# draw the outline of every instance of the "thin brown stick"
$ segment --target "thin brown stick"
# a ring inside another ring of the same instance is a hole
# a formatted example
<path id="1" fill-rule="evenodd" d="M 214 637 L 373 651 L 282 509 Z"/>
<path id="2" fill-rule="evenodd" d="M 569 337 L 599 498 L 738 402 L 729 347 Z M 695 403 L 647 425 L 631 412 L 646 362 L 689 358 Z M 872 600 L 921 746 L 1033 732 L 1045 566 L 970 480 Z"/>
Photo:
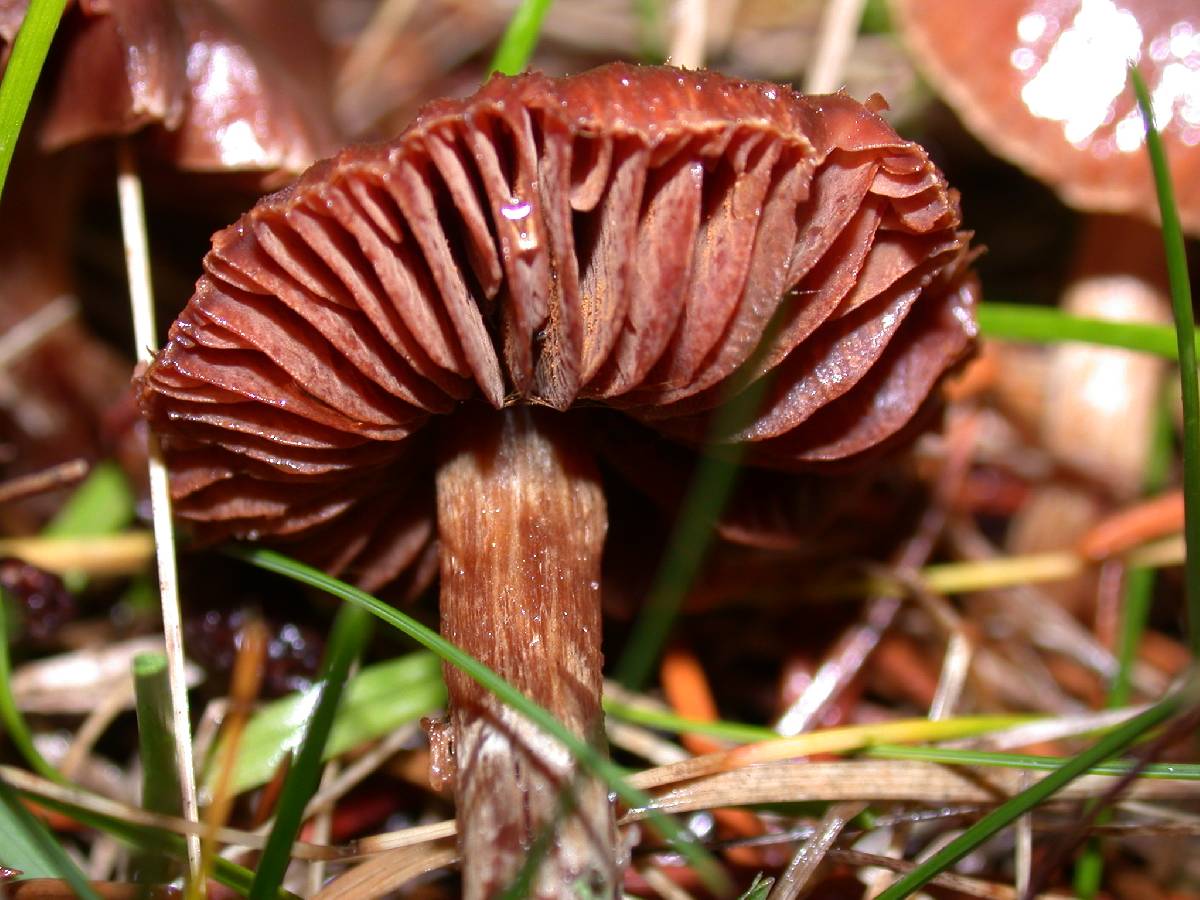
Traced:
<path id="1" fill-rule="evenodd" d="M 29 474 L 12 478 L 0 483 L 0 504 L 9 502 L 68 486 L 79 481 L 87 474 L 89 467 L 87 460 L 83 458 L 76 458 Z"/>

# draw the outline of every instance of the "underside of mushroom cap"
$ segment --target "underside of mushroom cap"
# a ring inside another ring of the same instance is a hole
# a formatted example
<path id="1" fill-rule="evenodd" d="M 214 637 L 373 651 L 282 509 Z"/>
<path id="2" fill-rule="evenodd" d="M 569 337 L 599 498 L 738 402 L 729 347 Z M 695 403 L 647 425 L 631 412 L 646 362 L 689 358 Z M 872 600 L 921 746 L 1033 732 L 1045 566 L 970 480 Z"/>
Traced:
<path id="1" fill-rule="evenodd" d="M 711 410 L 765 377 L 767 400 L 745 427 L 718 440 L 754 442 L 756 462 L 787 467 L 842 460 L 868 451 L 900 433 L 972 342 L 975 289 L 956 196 L 919 146 L 900 138 L 877 114 L 842 94 L 808 98 L 779 85 L 735 80 L 717 74 L 617 65 L 558 80 L 536 74 L 493 79 L 471 98 L 429 105 L 407 131 L 389 143 L 348 149 L 268 198 L 216 237 L 196 290 L 155 362 L 139 378 L 142 409 L 165 440 L 178 512 L 210 535 L 278 535 L 314 540 L 353 509 L 360 553 L 403 558 L 361 522 L 394 518 L 428 478 L 423 425 L 477 397 L 492 405 L 609 406 L 688 444 L 706 440 Z M 384 570 L 360 556 L 352 564 L 378 581 Z"/>

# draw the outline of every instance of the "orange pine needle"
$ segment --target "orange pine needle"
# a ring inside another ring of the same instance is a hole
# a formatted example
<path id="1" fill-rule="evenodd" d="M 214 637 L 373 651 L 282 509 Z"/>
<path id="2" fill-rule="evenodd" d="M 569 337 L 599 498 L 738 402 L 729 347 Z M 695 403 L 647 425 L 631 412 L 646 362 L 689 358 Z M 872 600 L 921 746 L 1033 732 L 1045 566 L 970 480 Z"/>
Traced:
<path id="1" fill-rule="evenodd" d="M 674 645 L 666 651 L 661 662 L 660 678 L 666 700 L 679 715 L 701 721 L 717 721 L 718 713 L 706 676 L 698 658 L 688 649 L 680 645 Z M 751 837 L 763 834 L 765 830 L 761 820 L 751 811 L 739 809 L 717 809 L 713 814 L 719 829 L 728 836 Z M 719 752 L 725 749 L 722 743 L 706 735 L 694 734 L 681 734 L 681 742 L 692 754 L 701 755 Z M 756 848 L 740 847 L 727 850 L 726 857 L 733 864 L 754 867 L 761 865 L 761 854 Z"/>
<path id="2" fill-rule="evenodd" d="M 1181 530 L 1183 526 L 1184 506 L 1183 496 L 1181 490 L 1176 490 L 1131 506 L 1102 520 L 1080 539 L 1076 549 L 1082 556 L 1094 560 L 1104 559 L 1124 552 L 1150 540 L 1166 536 Z"/>

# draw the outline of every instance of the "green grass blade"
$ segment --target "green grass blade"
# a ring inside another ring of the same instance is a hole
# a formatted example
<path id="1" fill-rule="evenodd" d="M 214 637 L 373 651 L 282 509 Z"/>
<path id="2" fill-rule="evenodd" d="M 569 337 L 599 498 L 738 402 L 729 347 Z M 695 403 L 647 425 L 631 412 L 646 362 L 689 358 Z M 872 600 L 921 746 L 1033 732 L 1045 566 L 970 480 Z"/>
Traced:
<path id="1" fill-rule="evenodd" d="M 705 455 L 699 461 L 653 584 L 614 672 L 614 678 L 629 690 L 640 690 L 649 679 L 672 626 L 714 537 L 714 522 L 731 494 L 736 483 L 738 464 L 735 460 Z"/>
<path id="2" fill-rule="evenodd" d="M 32 770 L 43 777 L 60 783 L 64 781 L 63 777 L 37 750 L 27 725 L 17 706 L 11 690 L 11 665 L 9 653 L 9 635 L 8 614 L 13 604 L 12 596 L 0 586 L 0 723 L 13 745 Z"/>
<path id="3" fill-rule="evenodd" d="M 861 33 L 868 34 L 889 34 L 893 32 L 890 14 L 886 0 L 867 0 L 863 10 L 861 29 Z"/>
<path id="4" fill-rule="evenodd" d="M 1129 72 L 1144 122 L 1147 146 L 1152 166 L 1161 217 L 1162 234 L 1177 336 L 1183 417 L 1183 445 L 1185 516 L 1184 530 L 1186 546 L 1185 573 L 1189 636 L 1193 655 L 1200 653 L 1200 384 L 1197 379 L 1194 317 L 1185 245 L 1162 141 L 1153 120 L 1152 102 L 1145 83 L 1137 69 L 1131 65 Z"/>
<path id="5" fill-rule="evenodd" d="M 1081 856 L 1075 866 L 1072 886 L 1079 900 L 1089 900 L 1097 895 L 1103 882 L 1104 861 L 1099 839 L 1093 836 L 1088 842 Z"/>
<path id="6" fill-rule="evenodd" d="M 650 710 L 626 704 L 606 698 L 603 704 L 606 713 L 624 721 L 672 733 L 696 733 L 737 743 L 750 743 L 778 738 L 779 734 L 768 727 L 721 721 L 700 721 L 657 710 Z"/>
<path id="7" fill-rule="evenodd" d="M 141 806 L 148 811 L 177 816 L 181 813 L 181 791 L 176 761 L 175 737 L 171 725 L 171 704 L 166 657 L 160 653 L 143 653 L 133 659 L 133 671 L 140 760 L 142 767 L 142 785 Z M 131 866 L 133 880 L 145 884 L 158 884 L 170 880 L 172 865 L 160 846 L 136 855 Z"/>
<path id="8" fill-rule="evenodd" d="M 15 791 L 0 779 L 0 849 L 5 866 L 22 870 L 22 878 L 59 878 L 68 883 L 79 897 L 98 900 L 98 896 L 88 883 L 86 878 L 68 854 L 64 851 L 48 828 L 24 807 Z"/>
<path id="9" fill-rule="evenodd" d="M 740 896 L 739 900 L 767 900 L 774 883 L 774 878 L 765 878 L 761 872 L 755 875 L 755 878 L 745 893 Z"/>
<path id="10" fill-rule="evenodd" d="M 362 668 L 347 684 L 323 754 L 326 760 L 379 738 L 444 706 L 447 693 L 441 675 L 441 664 L 436 655 L 422 651 Z M 292 694 L 266 704 L 254 713 L 243 732 L 228 788 L 235 794 L 258 787 L 269 781 L 285 758 L 299 747 L 313 702 L 312 694 L 307 691 Z M 217 767 L 210 764 L 204 779 L 206 791 L 210 796 L 217 780 Z M 213 761 L 223 759 L 222 745 L 218 744 L 210 756 Z"/>
<path id="11" fill-rule="evenodd" d="M 31 98 L 59 21 L 67 0 L 31 0 L 25 18 L 13 44 L 11 55 L 0 86 L 0 192 L 5 183 L 15 148 Z"/>
<path id="12" fill-rule="evenodd" d="M 1055 308 L 993 302 L 979 304 L 977 315 L 982 334 L 992 338 L 1040 343 L 1055 343 L 1067 340 L 1097 344 L 1144 352 L 1174 360 L 1179 359 L 1179 346 L 1174 328 L 1170 326 L 1136 322 L 1119 322 L 1074 316 Z"/>
<path id="13" fill-rule="evenodd" d="M 644 808 L 651 804 L 650 796 L 626 783 L 624 770 L 601 751 L 565 728 L 548 710 L 531 700 L 485 665 L 413 618 L 363 591 L 271 550 L 252 547 L 232 547 L 229 553 L 257 567 L 280 574 L 324 591 L 338 598 L 362 607 L 462 671 L 545 732 L 562 743 L 579 763 L 606 783 L 619 798 L 631 807 Z M 651 813 L 650 822 L 671 842 L 716 892 L 722 893 L 727 886 L 725 876 L 711 856 L 695 843 L 694 839 L 672 819 L 659 813 Z"/>
<path id="14" fill-rule="evenodd" d="M 82 537 L 119 533 L 135 520 L 135 497 L 121 468 L 115 461 L 109 460 L 96 466 L 41 532 L 46 537 Z M 88 576 L 83 571 L 68 571 L 64 576 L 64 581 L 69 590 L 76 593 L 86 589 L 88 582 Z"/>
<path id="15" fill-rule="evenodd" d="M 180 861 L 188 859 L 185 838 L 173 833 L 131 823 L 95 812 L 89 809 L 56 799 L 40 796 L 32 792 L 24 792 L 42 806 L 69 816 L 85 826 L 105 833 L 140 851 L 146 852 L 159 847 Z M 222 857 L 217 857 L 213 859 L 212 878 L 244 896 L 248 893 L 254 877 L 253 872 Z M 281 889 L 276 896 L 277 900 L 294 900 L 295 895 Z M 5 784 L 0 778 L 0 786 Z"/>
<path id="16" fill-rule="evenodd" d="M 489 72 L 510 75 L 518 74 L 525 69 L 539 38 L 542 22 L 551 4 L 551 0 L 522 0 L 510 21 L 490 64 Z"/>
<path id="17" fill-rule="evenodd" d="M 1200 685 L 1194 679 L 1189 681 L 1184 690 L 1164 700 L 1124 723 L 1096 742 L 1093 746 L 1062 763 L 1044 778 L 996 808 L 932 856 L 895 882 L 878 896 L 877 900 L 900 900 L 920 888 L 971 852 L 978 846 L 1049 798 L 1068 783 L 1121 752 L 1148 731 L 1166 722 L 1185 704 L 1195 704 L 1200 693 Z"/>
<path id="18" fill-rule="evenodd" d="M 166 657 L 160 653 L 144 653 L 134 657 L 133 668 L 140 754 L 143 771 L 142 807 L 150 811 L 176 816 L 180 815 L 181 799 L 178 774 L 175 763 L 175 740 L 171 725 L 171 709 Z"/>
<path id="19" fill-rule="evenodd" d="M 1117 708 L 1128 705 L 1132 699 L 1132 673 L 1148 619 L 1156 574 L 1152 568 L 1133 567 L 1127 571 L 1116 647 L 1117 669 L 1110 686 L 1107 701 L 1108 708 Z M 1148 467 L 1143 480 L 1145 494 L 1154 495 L 1166 487 L 1172 462 L 1174 428 L 1168 401 L 1164 396 L 1157 412 L 1148 460 Z"/>
<path id="20" fill-rule="evenodd" d="M 1133 670 L 1148 620 L 1156 575 L 1152 568 L 1132 567 L 1126 571 L 1115 651 L 1117 666 L 1108 690 L 1107 703 L 1108 708 L 1119 708 L 1130 704 L 1133 693 Z M 1172 460 L 1173 425 L 1165 397 L 1159 405 L 1153 431 L 1147 469 L 1143 481 L 1144 492 L 1153 496 L 1165 486 Z M 1076 895 L 1083 900 L 1090 900 L 1098 894 L 1103 881 L 1104 865 L 1102 841 L 1098 835 L 1088 839 L 1075 867 L 1073 885 Z M 1104 824 L 1110 816 L 1104 811 L 1097 820 L 1097 825 Z"/>
<path id="21" fill-rule="evenodd" d="M 290 861 L 290 851 L 302 825 L 304 809 L 319 785 L 324 751 L 350 670 L 363 651 L 372 631 L 373 621 L 367 610 L 357 606 L 343 606 L 336 617 L 321 669 L 314 686 L 318 694 L 298 753 L 286 776 L 271 831 L 259 862 L 250 894 L 251 900 L 267 900 L 276 894 Z"/>
<path id="22" fill-rule="evenodd" d="M 652 587 L 636 621 L 628 643 L 615 669 L 614 678 L 629 690 L 640 690 L 649 678 L 676 617 L 715 537 L 715 523 L 735 487 L 745 443 L 721 445 L 718 455 L 702 455 L 699 459 Z M 709 433 L 720 436 L 737 432 L 751 422 L 763 399 L 770 381 L 769 377 L 761 377 L 718 408 Z M 762 353 L 771 343 L 764 339 L 756 353 Z"/>
<path id="23" fill-rule="evenodd" d="M 638 57 L 642 63 L 655 65 L 663 63 L 665 59 L 665 52 L 662 39 L 665 0 L 630 0 L 637 20 L 637 35 Z"/>
<path id="24" fill-rule="evenodd" d="M 87 477 L 72 494 L 42 531 L 43 535 L 49 537 L 66 537 L 100 535 L 119 532 L 134 521 L 136 511 L 134 494 L 120 466 L 111 459 L 95 466 Z"/>

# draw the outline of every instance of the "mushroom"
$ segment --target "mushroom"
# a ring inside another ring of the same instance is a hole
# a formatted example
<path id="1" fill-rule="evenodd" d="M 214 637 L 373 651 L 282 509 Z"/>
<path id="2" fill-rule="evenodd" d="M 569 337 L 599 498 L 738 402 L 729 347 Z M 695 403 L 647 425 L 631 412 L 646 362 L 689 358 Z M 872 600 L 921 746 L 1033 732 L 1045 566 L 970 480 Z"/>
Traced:
<path id="1" fill-rule="evenodd" d="M 204 538 L 272 538 L 373 590 L 427 556 L 436 521 L 442 631 L 591 741 L 601 742 L 600 559 L 607 526 L 604 496 L 587 435 L 617 409 L 649 429 L 696 447 L 707 441 L 714 409 L 765 378 L 765 399 L 742 426 L 712 437 L 718 443 L 746 442 L 753 462 L 787 469 L 851 462 L 902 438 L 933 401 L 935 384 L 972 347 L 976 289 L 956 197 L 920 147 L 902 139 L 871 109 L 840 94 L 808 98 L 781 86 L 702 72 L 614 64 L 572 77 L 495 77 L 471 98 L 430 103 L 403 134 L 386 144 L 352 147 L 313 168 L 216 236 L 195 291 L 153 364 L 136 376 L 142 410 L 163 438 L 178 513 Z M 465 897 L 492 896 L 515 875 L 542 829 L 558 829 L 535 878 L 536 897 L 561 897 L 582 880 L 599 896 L 615 896 L 620 882 L 613 815 L 604 786 L 579 773 L 560 747 L 457 671 L 447 670 Z"/>
<path id="2" fill-rule="evenodd" d="M 1200 235 L 1200 7 L 1192 0 L 996 0 L 983 7 L 926 0 L 893 0 L 897 21 L 914 58 L 969 129 L 994 151 L 1050 185 L 1065 202 L 1091 214 L 1082 228 L 1082 247 L 1062 303 L 1074 314 L 1130 321 L 1169 321 L 1161 247 L 1156 231 L 1140 220 L 1157 221 L 1156 196 L 1143 145 L 1143 124 L 1126 76 L 1130 60 L 1139 66 L 1151 91 L 1157 124 L 1161 130 L 1182 219 L 1190 233 Z M 1165 369 L 1160 361 L 1126 351 L 1069 345 L 1052 350 L 1040 434 L 1047 449 L 1124 500 L 1139 493 L 1146 466 L 1155 409 Z"/>
<path id="3" fill-rule="evenodd" d="M 297 17 L 289 7 L 284 17 L 288 25 L 265 30 L 248 10 L 232 3 L 227 10 L 218 0 L 78 0 L 63 21 L 49 101 L 40 132 L 41 145 L 51 151 L 95 137 L 129 135 L 150 126 L 159 151 L 177 167 L 189 171 L 278 170 L 298 172 L 337 147 L 337 130 L 333 124 L 326 69 L 311 40 L 295 36 Z M 10 16 L 22 4 L 8 3 L 5 13 Z M 290 37 L 290 44 L 277 36 L 281 29 Z"/>

